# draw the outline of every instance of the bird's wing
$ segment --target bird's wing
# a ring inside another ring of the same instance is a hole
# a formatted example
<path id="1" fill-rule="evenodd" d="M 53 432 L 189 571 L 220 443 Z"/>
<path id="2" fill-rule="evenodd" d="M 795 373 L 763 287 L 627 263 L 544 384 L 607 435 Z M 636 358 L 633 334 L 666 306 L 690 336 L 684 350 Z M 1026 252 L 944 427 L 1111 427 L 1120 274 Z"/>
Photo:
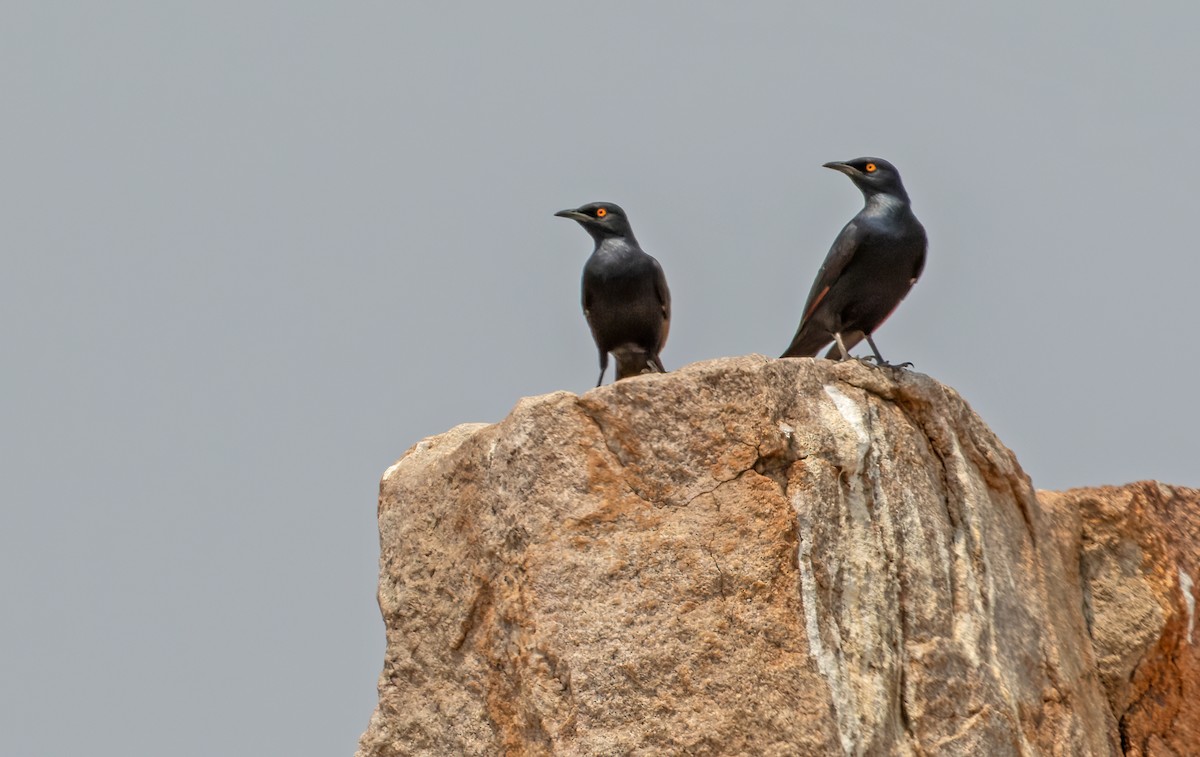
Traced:
<path id="1" fill-rule="evenodd" d="M 835 240 L 817 275 L 805 304 L 801 324 L 808 320 L 826 294 L 853 257 L 859 246 L 864 235 L 856 223 L 852 221 L 843 228 Z"/>
<path id="2" fill-rule="evenodd" d="M 922 273 L 925 265 L 927 248 L 927 239 L 923 227 L 920 227 L 921 235 L 920 252 L 915 261 L 911 279 L 912 283 L 915 283 Z"/>
<path id="3" fill-rule="evenodd" d="M 599 256 L 599 246 L 587 259 L 584 264 L 581 275 L 581 303 L 585 314 L 591 311 L 599 302 L 603 301 L 606 287 L 606 274 L 611 272 L 612 263 Z"/>
<path id="4" fill-rule="evenodd" d="M 669 320 L 671 307 L 670 294 L 664 271 L 656 259 L 650 257 L 653 264 L 655 278 L 654 283 L 655 291 L 661 306 L 664 319 Z"/>
<path id="5" fill-rule="evenodd" d="M 593 277 L 589 275 L 588 271 L 585 266 L 581 284 L 581 302 L 584 315 L 594 339 L 599 343 L 599 337 L 596 332 L 596 325 L 593 320 L 592 308 L 594 303 L 594 292 L 596 284 Z"/>
<path id="6" fill-rule="evenodd" d="M 656 259 L 650 256 L 653 265 L 655 276 L 655 291 L 660 304 L 664 323 L 658 346 L 660 352 L 665 345 L 670 327 L 671 309 L 670 293 L 663 269 Z"/>

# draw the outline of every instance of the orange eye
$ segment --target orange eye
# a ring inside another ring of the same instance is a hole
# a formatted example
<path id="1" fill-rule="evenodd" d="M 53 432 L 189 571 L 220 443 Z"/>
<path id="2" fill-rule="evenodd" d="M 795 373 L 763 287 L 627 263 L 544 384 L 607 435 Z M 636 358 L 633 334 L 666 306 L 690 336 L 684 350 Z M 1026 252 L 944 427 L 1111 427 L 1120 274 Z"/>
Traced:
<path id="1" fill-rule="evenodd" d="M 604 208 L 598 208 L 595 213 L 597 218 L 603 218 L 607 215 L 608 211 Z"/>
<path id="2" fill-rule="evenodd" d="M 872 163 L 867 163 L 865 167 L 866 172 L 871 173 L 876 172 L 877 168 L 876 164 Z"/>

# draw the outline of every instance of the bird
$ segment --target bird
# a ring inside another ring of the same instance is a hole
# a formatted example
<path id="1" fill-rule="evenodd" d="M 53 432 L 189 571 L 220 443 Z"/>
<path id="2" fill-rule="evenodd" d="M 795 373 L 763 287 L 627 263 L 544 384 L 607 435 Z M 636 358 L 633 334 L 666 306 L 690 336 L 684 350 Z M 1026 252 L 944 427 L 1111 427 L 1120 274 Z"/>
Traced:
<path id="1" fill-rule="evenodd" d="M 884 360 L 871 335 L 894 311 L 921 275 L 926 261 L 927 236 L 924 228 L 913 213 L 910 200 L 895 166 L 881 158 L 863 157 L 851 160 L 830 162 L 822 166 L 846 174 L 861 191 L 865 201 L 863 209 L 845 225 L 834 241 L 817 275 L 805 304 L 801 321 L 794 337 L 782 357 L 813 357 L 832 341 L 827 358 L 847 359 L 851 348 L 865 338 L 872 350 L 877 365 L 893 367 Z"/>
<path id="2" fill-rule="evenodd" d="M 656 259 L 642 250 L 634 234 L 627 215 L 621 207 L 611 202 L 594 202 L 572 209 L 561 210 L 553 215 L 577 221 L 595 241 L 594 250 L 584 265 L 581 282 L 583 311 L 599 353 L 600 371 L 597 387 L 603 383 L 610 352 L 616 358 L 616 380 L 651 372 L 666 372 L 659 356 L 668 338 L 671 310 L 670 294 L 663 269 Z"/>

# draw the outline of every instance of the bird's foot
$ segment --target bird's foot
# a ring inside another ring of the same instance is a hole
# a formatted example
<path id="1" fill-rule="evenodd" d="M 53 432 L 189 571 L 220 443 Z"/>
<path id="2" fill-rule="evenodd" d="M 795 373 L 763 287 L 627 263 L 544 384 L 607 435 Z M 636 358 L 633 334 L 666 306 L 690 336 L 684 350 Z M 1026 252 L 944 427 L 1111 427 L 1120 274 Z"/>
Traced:
<path id="1" fill-rule="evenodd" d="M 859 362 L 870 367 L 885 368 L 895 371 L 904 370 L 913 367 L 913 362 L 905 362 L 898 364 L 893 364 L 871 355 L 855 358 Z"/>

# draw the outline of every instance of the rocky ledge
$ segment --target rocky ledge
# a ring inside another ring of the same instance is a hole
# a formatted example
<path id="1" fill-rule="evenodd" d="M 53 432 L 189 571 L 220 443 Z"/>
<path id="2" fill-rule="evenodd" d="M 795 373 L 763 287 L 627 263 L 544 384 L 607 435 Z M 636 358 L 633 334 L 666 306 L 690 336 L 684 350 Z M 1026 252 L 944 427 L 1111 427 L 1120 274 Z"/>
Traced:
<path id="1" fill-rule="evenodd" d="M 418 443 L 383 475 L 379 505 L 382 562 L 378 597 L 388 636 L 378 706 L 360 743 L 359 757 L 426 754 L 1083 755 L 1185 755 L 1200 752 L 1200 667 L 1195 609 L 1200 569 L 1200 492 L 1154 484 L 1036 493 L 1015 458 L 957 393 L 924 375 L 828 361 L 751 356 L 705 362 L 667 374 L 636 377 L 577 396 L 566 391 L 524 400 L 498 425 L 468 424 Z"/>

